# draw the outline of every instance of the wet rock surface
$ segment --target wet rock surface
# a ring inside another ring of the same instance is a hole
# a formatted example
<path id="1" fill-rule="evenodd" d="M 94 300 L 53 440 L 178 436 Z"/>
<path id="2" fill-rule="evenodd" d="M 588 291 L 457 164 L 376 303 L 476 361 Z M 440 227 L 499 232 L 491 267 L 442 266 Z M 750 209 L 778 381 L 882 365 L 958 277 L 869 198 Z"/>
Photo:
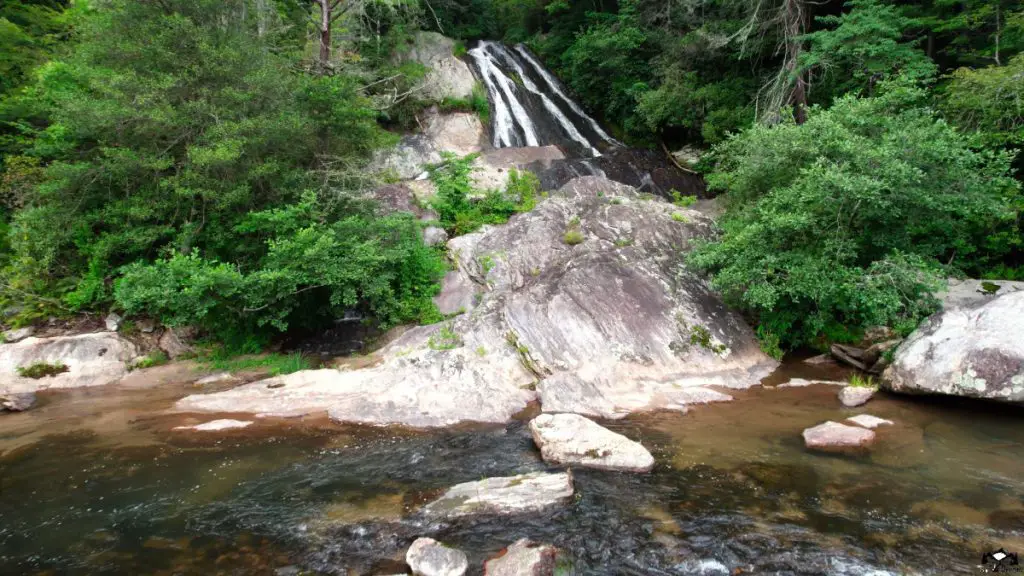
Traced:
<path id="1" fill-rule="evenodd" d="M 891 420 L 884 419 L 868 414 L 863 414 L 848 418 L 847 421 L 867 429 L 874 429 L 883 425 L 894 425 Z"/>
<path id="2" fill-rule="evenodd" d="M 804 430 L 802 434 L 805 444 L 808 448 L 825 451 L 840 451 L 867 447 L 874 440 L 875 434 L 869 430 L 854 426 L 850 426 L 831 421 Z"/>
<path id="3" fill-rule="evenodd" d="M 654 466 L 654 459 L 650 452 L 639 443 L 605 428 L 590 420 L 576 414 L 543 414 L 530 421 L 529 428 L 545 462 L 558 465 L 575 465 L 600 469 L 639 472 L 647 472 Z"/>
<path id="4" fill-rule="evenodd" d="M 862 386 L 846 386 L 840 390 L 838 396 L 841 403 L 846 407 L 856 407 L 865 404 L 869 401 L 876 391 L 874 388 Z"/>
<path id="5" fill-rule="evenodd" d="M 498 556 L 487 561 L 484 567 L 484 576 L 554 576 L 557 549 L 553 546 L 536 543 L 524 538 L 517 541 L 511 545 Z"/>
<path id="6" fill-rule="evenodd" d="M 253 421 L 245 421 L 230 419 L 219 419 L 196 425 L 188 426 L 179 426 L 174 428 L 174 430 L 216 431 L 244 428 L 253 424 Z"/>
<path id="7" fill-rule="evenodd" d="M 47 338 L 30 337 L 16 343 L 0 344 L 0 393 L 29 392 L 53 388 L 71 388 L 107 385 L 118 381 L 128 373 L 128 365 L 138 354 L 135 345 L 112 332 L 95 333 Z M 57 365 L 62 364 L 68 368 L 65 372 L 36 379 L 20 376 L 18 370 L 38 363 Z"/>
<path id="8" fill-rule="evenodd" d="M 439 498 L 426 505 L 421 512 L 428 518 L 454 518 L 486 514 L 506 515 L 540 511 L 553 506 L 564 503 L 572 497 L 574 492 L 573 479 L 570 473 L 548 473 L 538 472 L 523 475 L 489 478 L 474 482 L 468 482 L 451 487 Z"/>
<path id="9" fill-rule="evenodd" d="M 1024 324 L 1024 290 L 990 297 L 982 302 L 958 307 L 949 307 L 926 320 L 895 352 L 894 363 L 885 371 L 883 385 L 895 392 L 951 395 L 985 399 L 1019 404 L 1024 402 L 1024 339 L 1021 335 L 1021 328 Z"/>
<path id="10" fill-rule="evenodd" d="M 466 554 L 459 550 L 448 547 L 430 538 L 423 537 L 416 540 L 410 547 L 406 555 L 406 562 L 410 567 L 414 576 L 464 576 L 468 567 L 468 560 Z"/>
<path id="11" fill-rule="evenodd" d="M 33 393 L 8 393 L 6 394 L 0 393 L 0 412 L 6 411 L 13 412 L 21 412 L 29 409 L 36 403 L 36 395 Z"/>
<path id="12" fill-rule="evenodd" d="M 293 415 L 327 411 L 334 420 L 375 424 L 398 423 L 416 427 L 445 426 L 465 421 L 505 422 L 539 396 L 544 410 L 616 418 L 638 411 L 661 409 L 685 410 L 688 405 L 728 400 L 729 395 L 706 387 L 746 388 L 757 383 L 778 364 L 760 351 L 751 329 L 712 292 L 705 281 L 685 269 L 682 256 L 693 240 L 709 237 L 713 225 L 705 217 L 661 201 L 641 199 L 633 188 L 591 176 L 577 180 L 538 204 L 533 211 L 515 216 L 508 223 L 455 238 L 447 244 L 459 268 L 446 278 L 438 303 L 444 312 L 466 312 L 445 323 L 411 329 L 379 352 L 380 363 L 364 369 L 302 371 L 216 394 L 188 396 L 175 405 L 179 411 L 235 411 L 274 415 Z M 573 247 L 563 241 L 567 229 L 579 227 L 586 241 Z"/>

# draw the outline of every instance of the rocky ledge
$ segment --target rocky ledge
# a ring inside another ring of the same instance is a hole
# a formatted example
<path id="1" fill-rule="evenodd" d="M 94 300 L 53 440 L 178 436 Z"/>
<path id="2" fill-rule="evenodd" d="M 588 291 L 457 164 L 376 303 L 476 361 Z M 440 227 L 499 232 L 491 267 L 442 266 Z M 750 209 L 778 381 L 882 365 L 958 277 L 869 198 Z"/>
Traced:
<path id="1" fill-rule="evenodd" d="M 28 337 L 15 343 L 0 344 L 0 393 L 23 393 L 55 388 L 68 388 L 107 385 L 117 382 L 127 374 L 129 365 L 138 353 L 134 345 L 111 331 L 47 338 Z M 18 371 L 36 364 L 45 364 L 55 367 L 63 366 L 64 371 L 51 375 L 35 378 L 21 376 Z"/>
<path id="2" fill-rule="evenodd" d="M 634 411 L 663 409 L 684 410 L 690 404 L 729 400 L 731 396 L 705 387 L 745 388 L 756 384 L 778 365 L 760 351 L 751 329 L 714 294 L 704 280 L 684 268 L 683 257 L 693 241 L 711 237 L 714 224 L 700 213 L 639 195 L 633 188 L 598 177 L 582 177 L 572 181 L 528 213 L 515 216 L 506 224 L 452 239 L 447 246 L 458 270 L 447 277 L 441 299 L 450 301 L 448 290 L 458 290 L 464 313 L 443 324 L 413 328 L 379 352 L 377 365 L 364 369 L 303 371 L 214 394 L 188 396 L 177 403 L 177 410 L 201 412 L 244 412 L 273 415 L 293 415 L 327 411 L 334 420 L 384 425 L 396 423 L 416 427 L 440 427 L 466 421 L 503 423 L 538 398 L 544 410 L 618 419 Z"/>

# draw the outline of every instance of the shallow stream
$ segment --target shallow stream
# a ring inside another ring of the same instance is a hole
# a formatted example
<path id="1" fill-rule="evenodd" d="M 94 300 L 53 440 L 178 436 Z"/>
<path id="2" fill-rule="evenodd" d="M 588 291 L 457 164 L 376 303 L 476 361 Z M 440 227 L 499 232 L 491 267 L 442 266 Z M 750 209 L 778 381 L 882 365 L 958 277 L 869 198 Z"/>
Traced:
<path id="1" fill-rule="evenodd" d="M 480 574 L 483 561 L 520 537 L 553 543 L 565 552 L 563 567 L 568 574 L 850 574 L 977 574 L 983 552 L 1000 548 L 1024 553 L 1024 428 L 1021 411 L 965 402 L 937 402 L 881 394 L 861 409 L 841 409 L 833 387 L 761 388 L 735 393 L 735 402 L 693 408 L 688 414 L 656 413 L 603 424 L 644 443 L 656 455 L 656 469 L 647 475 L 575 470 L 577 497 L 573 503 L 541 515 L 435 523 L 418 518 L 416 508 L 446 487 L 459 482 L 546 469 L 523 421 L 496 427 L 471 427 L 426 433 L 386 429 L 341 427 L 322 419 L 266 420 L 238 432 L 171 431 L 174 426 L 214 419 L 164 413 L 174 400 L 193 389 L 165 386 L 136 389 L 113 387 L 41 395 L 41 406 L 26 413 L 0 416 L 0 574 L 273 574 L 278 568 L 295 567 L 313 574 L 390 574 L 404 571 L 403 552 L 416 537 L 427 535 L 468 552 L 472 574 Z M 861 456 L 827 456 L 806 451 L 799 434 L 805 427 L 867 412 L 897 422 L 880 433 L 873 451 Z M 827 375 L 807 366 L 792 364 L 766 382 Z"/>

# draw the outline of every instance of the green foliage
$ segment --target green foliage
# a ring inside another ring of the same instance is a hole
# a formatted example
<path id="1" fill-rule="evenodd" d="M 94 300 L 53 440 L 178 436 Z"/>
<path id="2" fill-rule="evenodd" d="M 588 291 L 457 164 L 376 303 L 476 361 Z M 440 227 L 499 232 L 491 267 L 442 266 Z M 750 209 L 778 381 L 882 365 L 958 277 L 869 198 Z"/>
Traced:
<path id="1" fill-rule="evenodd" d="M 852 387 L 878 389 L 878 385 L 872 376 L 864 376 L 858 373 L 853 373 L 848 380 L 848 385 Z"/>
<path id="2" fill-rule="evenodd" d="M 55 376 L 62 373 L 68 372 L 68 366 L 59 362 L 55 363 L 41 362 L 37 362 L 27 366 L 17 368 L 17 372 L 21 377 L 35 379 L 40 379 L 46 377 Z"/>
<path id="3" fill-rule="evenodd" d="M 960 68 L 951 73 L 950 80 L 944 91 L 943 109 L 958 126 L 976 133 L 987 143 L 998 145 L 1010 144 L 1018 147 L 1024 145 L 1024 54 L 1015 57 L 1003 66 L 990 66 L 978 69 Z"/>
<path id="4" fill-rule="evenodd" d="M 581 231 L 575 227 L 571 229 L 567 230 L 563 238 L 564 243 L 571 246 L 577 245 L 582 243 L 585 241 L 585 237 Z"/>
<path id="5" fill-rule="evenodd" d="M 704 245 L 690 256 L 690 264 L 713 273 L 713 283 L 731 304 L 747 312 L 786 347 L 816 343 L 832 334 L 854 335 L 868 326 L 888 325 L 905 332 L 935 308 L 930 294 L 937 289 L 940 265 L 972 271 L 1009 249 L 989 241 L 992 231 L 1013 226 L 1020 185 L 1009 176 L 1009 154 L 974 150 L 969 141 L 922 106 L 923 91 L 896 84 L 885 86 L 882 94 L 872 98 L 843 97 L 830 110 L 814 109 L 804 125 L 755 126 L 716 148 L 718 163 L 708 182 L 714 188 L 729 191 L 730 204 L 720 241 Z"/>
<path id="6" fill-rule="evenodd" d="M 488 125 L 490 118 L 490 110 L 486 90 L 480 83 L 476 83 L 473 88 L 470 98 L 464 99 L 446 97 L 438 104 L 438 108 L 443 112 L 475 112 L 479 117 L 482 124 Z"/>
<path id="7" fill-rule="evenodd" d="M 48 56 L 54 52 L 57 43 L 67 31 L 66 21 L 62 12 L 67 5 L 67 1 L 55 0 L 5 0 L 0 6 L 0 95 L 22 85 L 28 78 L 32 69 L 43 63 Z"/>
<path id="8" fill-rule="evenodd" d="M 680 212 L 673 212 L 671 215 L 672 220 L 676 222 L 686 223 L 690 221 L 686 216 L 686 215 Z"/>
<path id="9" fill-rule="evenodd" d="M 441 225 L 452 235 L 460 235 L 472 232 L 486 224 L 500 224 L 505 222 L 514 214 L 528 211 L 535 207 L 539 181 L 532 173 L 510 170 L 505 191 L 490 190 L 482 194 L 473 188 L 471 178 L 475 154 L 460 158 L 447 153 L 442 153 L 445 159 L 442 163 L 431 168 L 430 176 L 437 189 L 437 194 L 431 205 L 438 214 Z"/>
<path id="10" fill-rule="evenodd" d="M 428 338 L 428 347 L 433 350 L 448 350 L 457 348 L 463 345 L 462 338 L 452 330 L 452 326 L 449 324 L 442 326 Z"/>
<path id="11" fill-rule="evenodd" d="M 783 359 L 784 353 L 781 347 L 781 340 L 778 334 L 773 332 L 762 325 L 757 328 L 757 338 L 760 350 L 771 358 L 781 361 Z"/>
<path id="12" fill-rule="evenodd" d="M 271 376 L 283 375 L 313 368 L 312 362 L 300 353 L 282 354 L 278 353 L 258 355 L 246 355 L 236 356 L 218 349 L 215 353 L 200 359 L 201 366 L 207 371 L 228 372 L 255 371 L 267 372 Z"/>
<path id="13" fill-rule="evenodd" d="M 166 353 L 161 350 L 157 350 L 136 361 L 132 367 L 132 369 L 144 369 L 163 365 L 167 364 L 170 360 Z"/>
<path id="14" fill-rule="evenodd" d="M 691 206 L 697 202 L 697 197 L 692 195 L 683 195 L 678 191 L 673 188 L 670 192 L 673 204 L 679 207 L 687 207 Z"/>

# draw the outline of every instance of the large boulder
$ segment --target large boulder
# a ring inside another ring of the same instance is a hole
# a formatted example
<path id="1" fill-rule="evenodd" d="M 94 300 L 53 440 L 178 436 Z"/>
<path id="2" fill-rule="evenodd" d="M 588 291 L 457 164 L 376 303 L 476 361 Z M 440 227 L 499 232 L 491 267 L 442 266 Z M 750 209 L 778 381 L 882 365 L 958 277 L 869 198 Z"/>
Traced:
<path id="1" fill-rule="evenodd" d="M 959 308 L 983 303 L 991 300 L 996 297 L 1011 293 L 1024 291 L 1024 281 L 987 280 L 973 279 L 949 279 L 944 290 L 939 293 L 938 297 L 944 309 Z"/>
<path id="2" fill-rule="evenodd" d="M 439 102 L 445 98 L 466 99 L 471 96 L 476 80 L 468 64 L 454 56 L 455 41 L 435 32 L 421 31 L 415 33 L 408 51 L 401 55 L 404 60 L 416 62 L 426 67 L 427 72 L 419 87 L 422 97 Z"/>
<path id="3" fill-rule="evenodd" d="M 896 351 L 893 363 L 885 372 L 884 385 L 896 392 L 954 395 L 1016 403 L 1024 402 L 1024 295 L 1024 291 L 1012 291 L 973 304 L 949 307 L 926 320 Z"/>
<path id="4" fill-rule="evenodd" d="M 31 392 L 53 388 L 71 388 L 104 385 L 117 382 L 128 373 L 128 367 L 138 354 L 134 345 L 111 331 L 49 338 L 30 337 L 16 343 L 0 345 L 0 392 Z M 38 363 L 55 365 L 62 364 L 68 368 L 65 372 L 36 379 L 20 376 L 17 370 Z"/>
<path id="5" fill-rule="evenodd" d="M 569 472 L 559 473 L 536 472 L 517 476 L 488 478 L 478 481 L 463 483 L 451 487 L 439 498 L 426 505 L 423 509 L 424 515 L 429 518 L 455 518 L 485 514 L 507 515 L 539 511 L 567 501 L 574 495 L 573 477 Z"/>
<path id="6" fill-rule="evenodd" d="M 441 113 L 435 108 L 430 108 L 422 121 L 424 132 L 402 137 L 397 145 L 389 149 L 378 152 L 367 170 L 402 180 L 411 180 L 421 175 L 429 165 L 442 162 L 441 152 L 451 152 L 459 156 L 480 152 L 485 144 L 483 125 L 475 114 L 458 112 L 454 113 Z"/>
<path id="7" fill-rule="evenodd" d="M 730 396 L 703 386 L 750 387 L 778 366 L 764 354 L 739 315 L 727 309 L 703 279 L 686 270 L 682 257 L 692 241 L 710 237 L 713 223 L 699 214 L 659 201 L 641 199 L 633 188 L 590 176 L 572 182 L 530 211 L 516 216 L 507 223 L 453 239 L 447 244 L 459 270 L 445 281 L 462 285 L 445 305 L 467 311 L 444 324 L 412 328 L 378 353 L 379 363 L 364 369 L 303 371 L 215 394 L 188 396 L 177 403 L 178 410 L 301 414 L 326 411 L 336 420 L 421 427 L 445 426 L 463 421 L 505 422 L 539 395 L 545 411 L 619 418 L 633 411 L 664 409 L 685 410 L 689 404 L 728 400 Z M 575 246 L 564 242 L 567 230 L 579 230 L 585 241 Z"/>
<path id="8" fill-rule="evenodd" d="M 462 576 L 466 573 L 468 566 L 468 559 L 465 553 L 459 550 L 448 547 L 430 538 L 423 537 L 416 540 L 410 547 L 406 555 L 406 561 L 412 570 L 413 576 Z"/>
<path id="9" fill-rule="evenodd" d="M 484 576 L 554 576 L 557 554 L 557 549 L 550 545 L 534 543 L 525 538 L 517 541 L 506 549 L 498 556 L 487 561 L 484 566 Z"/>
<path id="10" fill-rule="evenodd" d="M 540 449 L 542 457 L 548 463 L 562 465 L 577 465 L 601 469 L 640 472 L 648 472 L 653 466 L 654 460 L 650 452 L 639 443 L 611 431 L 584 417 L 574 414 L 541 414 L 532 420 L 529 426 L 534 440 Z"/>

